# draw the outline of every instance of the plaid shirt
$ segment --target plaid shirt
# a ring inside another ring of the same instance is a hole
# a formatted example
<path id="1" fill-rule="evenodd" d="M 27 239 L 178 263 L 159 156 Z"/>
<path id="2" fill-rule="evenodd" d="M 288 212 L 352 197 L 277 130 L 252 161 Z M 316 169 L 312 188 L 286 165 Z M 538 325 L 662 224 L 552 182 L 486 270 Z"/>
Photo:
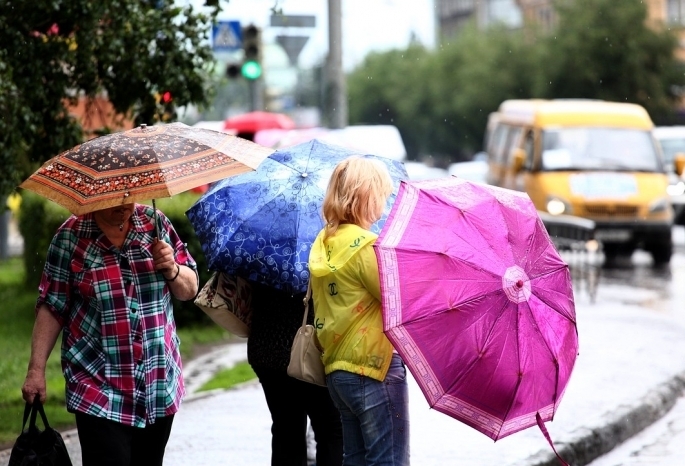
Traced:
<path id="1" fill-rule="evenodd" d="M 155 271 L 151 250 L 154 235 L 153 210 L 150 206 L 136 205 L 132 219 L 132 225 L 121 248 L 115 247 L 98 228 L 92 214 L 69 218 L 58 230 L 50 245 L 39 289 L 37 307 L 45 303 L 63 327 L 61 358 L 66 384 L 67 409 L 71 412 L 81 412 L 112 420 L 127 425 L 139 427 L 154 423 L 156 418 L 176 414 L 185 393 L 179 349 L 170 291 L 161 273 Z M 174 248 L 176 261 L 196 271 L 196 264 L 166 217 L 158 211 L 161 238 Z"/>

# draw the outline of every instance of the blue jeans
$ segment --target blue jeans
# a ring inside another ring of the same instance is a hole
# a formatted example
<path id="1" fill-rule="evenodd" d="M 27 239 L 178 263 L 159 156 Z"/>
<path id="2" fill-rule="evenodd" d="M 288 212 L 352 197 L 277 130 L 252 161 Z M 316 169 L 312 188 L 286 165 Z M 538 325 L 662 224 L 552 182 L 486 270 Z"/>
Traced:
<path id="1" fill-rule="evenodd" d="M 402 466 L 409 466 L 409 430 L 408 407 L 408 388 L 404 363 L 398 354 L 394 353 L 388 373 L 383 382 L 345 371 L 334 371 L 327 376 L 327 384 L 332 400 L 340 412 L 343 430 L 343 466 L 375 466 L 379 465 Z"/>

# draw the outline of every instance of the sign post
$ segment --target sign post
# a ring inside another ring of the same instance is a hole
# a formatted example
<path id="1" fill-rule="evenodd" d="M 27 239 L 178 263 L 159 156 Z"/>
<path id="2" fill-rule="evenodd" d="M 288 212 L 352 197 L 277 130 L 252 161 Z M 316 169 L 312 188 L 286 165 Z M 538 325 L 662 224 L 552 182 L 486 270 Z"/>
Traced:
<path id="1" fill-rule="evenodd" d="M 312 28 L 316 26 L 316 17 L 311 15 L 272 15 L 270 18 L 270 25 L 273 27 L 279 27 L 288 28 L 292 27 L 301 28 Z M 290 65 L 294 67 L 297 63 L 298 56 L 308 40 L 309 36 L 291 35 L 278 35 L 276 39 L 288 56 Z"/>

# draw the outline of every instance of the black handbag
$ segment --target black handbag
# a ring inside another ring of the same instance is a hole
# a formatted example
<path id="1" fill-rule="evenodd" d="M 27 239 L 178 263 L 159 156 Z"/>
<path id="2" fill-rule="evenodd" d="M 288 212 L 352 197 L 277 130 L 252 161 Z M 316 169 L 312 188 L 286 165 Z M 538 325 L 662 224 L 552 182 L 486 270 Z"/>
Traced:
<path id="1" fill-rule="evenodd" d="M 68 451 L 60 433 L 54 429 L 50 427 L 42 405 L 37 396 L 33 404 L 26 403 L 23 419 L 22 432 L 17 439 L 12 449 L 8 466 L 72 466 Z M 43 432 L 35 425 L 38 412 L 41 416 L 44 426 Z M 26 424 L 30 416 L 30 421 L 27 429 Z"/>

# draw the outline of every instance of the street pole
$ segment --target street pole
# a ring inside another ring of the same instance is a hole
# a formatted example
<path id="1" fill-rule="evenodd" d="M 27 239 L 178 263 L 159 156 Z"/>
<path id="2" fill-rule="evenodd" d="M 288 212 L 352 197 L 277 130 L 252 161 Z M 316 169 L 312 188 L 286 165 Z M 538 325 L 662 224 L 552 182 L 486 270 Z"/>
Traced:
<path id="1" fill-rule="evenodd" d="M 329 50 L 327 67 L 328 95 L 327 103 L 328 103 L 327 113 L 329 126 L 334 129 L 340 129 L 346 127 L 348 123 L 348 113 L 345 78 L 342 63 L 342 41 L 341 0 L 328 0 L 329 42 Z"/>
<path id="2" fill-rule="evenodd" d="M 264 110 L 264 101 L 262 81 L 262 77 L 254 80 L 248 80 L 249 93 L 250 107 L 250 111 L 260 111 Z"/>

